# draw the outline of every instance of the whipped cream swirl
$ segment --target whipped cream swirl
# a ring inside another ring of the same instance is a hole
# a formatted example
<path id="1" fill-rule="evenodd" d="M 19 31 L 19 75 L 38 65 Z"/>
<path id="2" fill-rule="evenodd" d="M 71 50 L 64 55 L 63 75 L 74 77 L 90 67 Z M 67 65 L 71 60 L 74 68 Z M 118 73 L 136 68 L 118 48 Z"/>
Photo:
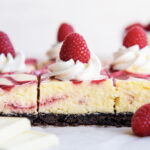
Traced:
<path id="1" fill-rule="evenodd" d="M 47 56 L 48 56 L 50 60 L 53 59 L 58 59 L 59 57 L 60 50 L 63 43 L 64 42 L 60 42 L 55 44 L 54 44 L 51 49 L 47 52 Z"/>
<path id="2" fill-rule="evenodd" d="M 115 70 L 124 70 L 135 73 L 150 74 L 150 48 L 149 46 L 143 47 L 145 48 L 140 49 L 138 45 L 134 45 L 134 46 L 128 48 L 122 47 L 119 50 L 119 51 L 114 54 L 114 60 L 112 64 L 112 68 Z"/>
<path id="3" fill-rule="evenodd" d="M 57 60 L 57 62 L 49 66 L 50 71 L 52 72 L 50 76 L 52 77 L 53 75 L 56 79 L 65 80 L 84 80 L 82 81 L 89 80 L 97 80 L 104 79 L 104 76 L 100 75 L 101 68 L 101 64 L 98 58 L 92 53 L 91 52 L 91 57 L 88 63 L 83 63 L 79 61 L 78 61 L 75 63 L 73 59 L 71 59 L 67 61 Z"/>
<path id="4" fill-rule="evenodd" d="M 9 52 L 6 57 L 4 54 L 0 54 L 0 72 L 9 72 L 20 71 L 24 71 L 26 70 L 25 59 L 25 55 L 24 57 L 23 53 L 17 53 L 15 58 L 13 58 L 13 57 Z"/>

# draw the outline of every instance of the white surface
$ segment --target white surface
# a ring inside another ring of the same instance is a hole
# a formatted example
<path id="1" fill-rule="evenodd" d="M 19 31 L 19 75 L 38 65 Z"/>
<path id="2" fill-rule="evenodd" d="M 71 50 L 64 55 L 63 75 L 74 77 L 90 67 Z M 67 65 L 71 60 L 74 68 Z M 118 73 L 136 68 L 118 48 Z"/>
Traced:
<path id="1" fill-rule="evenodd" d="M 42 149 L 47 148 L 58 144 L 58 140 L 56 136 L 52 134 L 48 134 L 35 131 L 27 131 L 5 142 L 0 145 L 2 149 L 7 150 L 44 150 Z"/>
<path id="2" fill-rule="evenodd" d="M 94 127 L 85 126 L 87 127 L 82 126 L 80 127 L 48 127 L 44 128 L 34 127 L 33 130 L 43 131 L 47 133 L 52 133 L 57 135 L 60 141 L 60 145 L 52 148 L 54 149 L 52 150 L 83 150 L 81 149 L 90 150 L 149 150 L 150 148 L 150 137 L 146 137 L 142 138 L 137 137 L 132 134 L 131 128 L 124 128 L 106 127 L 108 128 L 102 127 L 98 127 L 92 126 Z"/>
<path id="3" fill-rule="evenodd" d="M 66 21 L 72 23 L 76 30 L 78 32 L 84 36 L 88 44 L 89 48 L 96 52 L 99 56 L 103 57 L 107 57 L 112 52 L 117 50 L 120 44 L 121 38 L 120 38 L 124 27 L 128 24 L 135 21 L 141 21 L 144 23 L 150 22 L 150 1 L 148 0 L 0 0 L 0 30 L 3 30 L 8 33 L 12 40 L 17 51 L 24 51 L 27 56 L 34 56 L 38 58 L 43 58 L 45 55 L 45 53 L 56 40 L 56 32 L 59 25 L 62 21 Z"/>

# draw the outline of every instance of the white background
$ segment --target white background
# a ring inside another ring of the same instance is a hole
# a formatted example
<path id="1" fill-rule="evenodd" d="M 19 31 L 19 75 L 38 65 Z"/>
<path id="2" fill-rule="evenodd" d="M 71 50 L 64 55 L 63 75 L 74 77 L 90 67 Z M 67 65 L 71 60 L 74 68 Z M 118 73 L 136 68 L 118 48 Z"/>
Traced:
<path id="1" fill-rule="evenodd" d="M 60 23 L 65 21 L 71 23 L 74 27 L 76 31 L 84 36 L 88 44 L 89 48 L 96 52 L 99 57 L 105 58 L 111 54 L 111 52 L 116 51 L 121 44 L 121 37 L 124 27 L 130 23 L 137 21 L 140 21 L 147 24 L 150 20 L 150 0 L 0 0 L 0 29 L 8 33 L 17 51 L 23 51 L 27 56 L 31 56 L 39 58 L 44 58 L 46 52 L 56 41 L 56 35 L 57 29 Z"/>
<path id="2" fill-rule="evenodd" d="M 90 49 L 96 52 L 98 56 L 105 58 L 111 55 L 113 51 L 116 51 L 121 44 L 121 40 L 124 27 L 130 23 L 137 21 L 140 21 L 147 24 L 150 20 L 150 0 L 0 0 L 0 29 L 8 33 L 17 51 L 23 51 L 28 56 L 39 58 L 44 58 L 46 52 L 56 41 L 56 35 L 57 29 L 60 23 L 65 21 L 71 23 L 74 27 L 76 31 L 84 36 Z M 132 135 L 131 128 L 112 128 L 90 127 L 72 127 L 60 128 L 51 127 L 47 128 L 35 128 L 35 129 L 56 134 L 59 138 L 61 144 L 56 149 L 66 150 L 87 149 L 85 150 L 106 149 L 116 150 L 125 149 L 139 150 L 142 149 L 149 149 L 149 138 L 138 138 Z"/>

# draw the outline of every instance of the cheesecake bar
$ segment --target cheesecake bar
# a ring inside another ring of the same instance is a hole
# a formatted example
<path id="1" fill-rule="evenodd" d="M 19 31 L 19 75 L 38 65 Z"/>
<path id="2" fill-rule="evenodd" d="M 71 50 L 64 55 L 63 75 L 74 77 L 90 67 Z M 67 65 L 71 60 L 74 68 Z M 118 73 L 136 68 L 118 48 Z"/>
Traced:
<path id="1" fill-rule="evenodd" d="M 150 103 L 150 81 L 141 79 L 133 79 L 129 80 L 116 80 L 116 86 L 118 97 L 116 100 L 116 102 L 115 109 L 117 113 L 128 112 L 135 113 L 136 110 L 140 107 L 145 104 Z"/>
<path id="2" fill-rule="evenodd" d="M 39 120 L 40 118 L 42 124 L 59 125 L 97 125 L 113 125 L 113 122 L 111 121 L 114 117 L 114 109 L 115 89 L 113 85 L 113 83 L 111 79 L 96 80 L 88 81 L 61 81 L 53 79 L 48 79 L 50 78 L 45 79 L 41 77 L 40 87 L 39 108 Z"/>
<path id="3" fill-rule="evenodd" d="M 20 73 L 13 73 L 7 74 L 9 73 L 3 73 L 5 74 L 0 74 L 0 112 L 1 116 L 24 116 L 30 118 L 32 122 L 35 119 L 37 115 L 37 87 L 38 83 L 37 78 L 36 76 L 27 74 Z"/>
<path id="4" fill-rule="evenodd" d="M 126 120 L 126 124 L 122 124 L 125 125 L 129 126 L 131 122 L 131 118 L 138 108 L 145 104 L 150 103 L 150 81 L 144 79 L 136 78 L 132 78 L 130 79 L 124 80 L 120 80 L 116 79 L 116 83 L 117 97 L 115 101 L 115 106 L 116 116 L 121 116 L 123 117 L 121 118 Z"/>
<path id="5" fill-rule="evenodd" d="M 51 74 L 44 74 L 41 76 L 39 88 L 40 89 L 39 100 L 39 118 L 42 124 L 47 124 L 60 126 L 71 125 L 115 125 L 115 115 L 114 111 L 115 99 L 115 88 L 113 85 L 113 80 L 108 77 L 105 73 L 101 74 L 102 69 L 102 65 L 100 61 L 94 53 L 89 50 L 84 39 L 80 34 L 76 33 L 70 33 L 65 39 L 63 43 L 58 57 L 55 63 L 51 64 L 48 68 Z"/>

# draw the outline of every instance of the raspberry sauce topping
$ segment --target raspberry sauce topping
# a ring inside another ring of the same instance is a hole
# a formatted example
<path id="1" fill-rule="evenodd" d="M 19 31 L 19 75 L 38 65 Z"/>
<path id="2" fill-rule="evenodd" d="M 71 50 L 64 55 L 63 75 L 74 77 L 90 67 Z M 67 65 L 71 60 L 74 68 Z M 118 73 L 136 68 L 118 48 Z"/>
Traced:
<path id="1" fill-rule="evenodd" d="M 1 83 L 0 88 L 2 89 L 9 92 L 11 89 L 15 87 L 15 85 L 2 85 Z"/>
<path id="2" fill-rule="evenodd" d="M 100 84 L 106 80 L 107 79 L 103 79 L 101 80 L 93 80 L 92 79 L 91 84 L 98 84 L 96 85 Z"/>
<path id="3" fill-rule="evenodd" d="M 29 83 L 33 82 L 31 83 L 37 82 L 35 80 L 23 81 L 18 81 L 11 77 L 4 77 L 7 79 L 12 82 L 12 83 L 16 85 L 20 85 Z"/>
<path id="4" fill-rule="evenodd" d="M 32 84 L 36 83 L 37 82 L 35 77 L 35 81 L 34 78 L 30 78 L 29 77 L 31 76 L 29 74 L 29 76 L 26 74 L 27 75 L 23 74 L 17 75 L 21 78 L 22 77 L 24 77 L 21 75 L 23 75 L 27 76 L 28 77 L 28 78 L 26 78 L 30 80 L 28 80 L 24 79 L 26 80 L 23 80 L 19 81 L 21 80 L 17 80 L 15 79 L 15 75 L 16 75 L 18 74 L 15 74 L 11 73 L 13 74 L 8 75 L 10 74 L 0 74 L 0 80 L 2 80 L 3 84 L 0 84 L 0 87 L 2 90 L 9 91 L 17 85 Z"/>
<path id="5" fill-rule="evenodd" d="M 26 57 L 25 64 L 30 65 L 30 64 L 33 65 L 37 65 L 37 61 L 38 63 L 37 59 L 33 58 L 27 58 Z"/>
<path id="6" fill-rule="evenodd" d="M 83 81 L 71 80 L 72 83 L 76 85 L 78 85 L 82 83 Z"/>
<path id="7" fill-rule="evenodd" d="M 129 78 L 130 77 L 140 78 L 149 80 L 150 78 L 150 74 L 144 74 L 134 73 L 123 70 L 119 71 L 117 71 L 110 74 L 111 77 L 114 77 L 120 79 L 124 79 L 125 80 Z"/>

